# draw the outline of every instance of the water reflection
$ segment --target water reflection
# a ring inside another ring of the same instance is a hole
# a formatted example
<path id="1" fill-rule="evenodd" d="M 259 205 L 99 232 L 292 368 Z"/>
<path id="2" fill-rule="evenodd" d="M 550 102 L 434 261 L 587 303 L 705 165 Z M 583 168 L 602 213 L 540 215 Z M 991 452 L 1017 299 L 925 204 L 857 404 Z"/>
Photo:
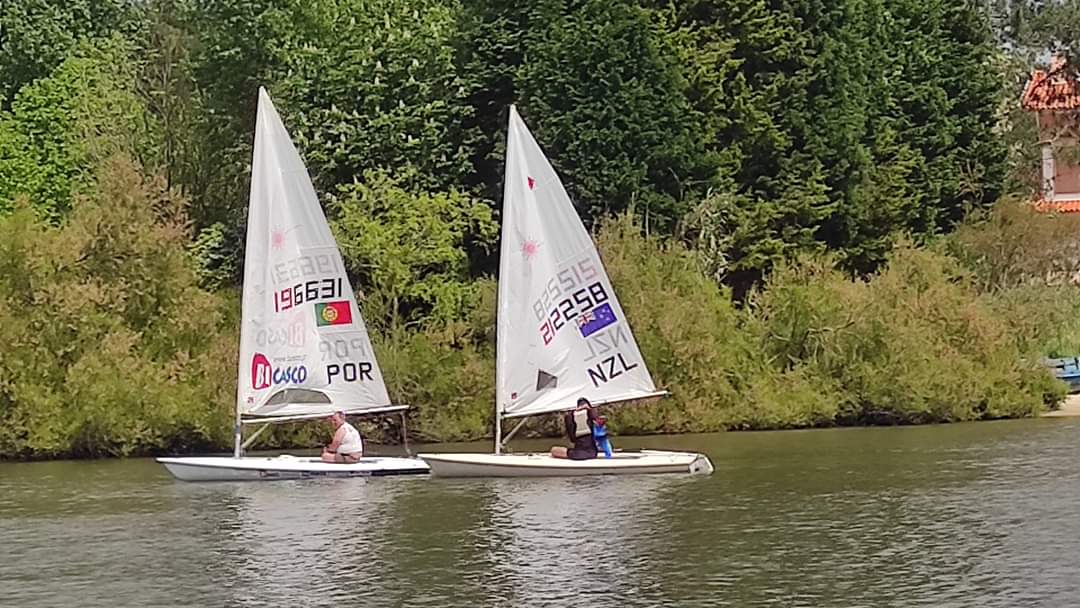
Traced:
<path id="1" fill-rule="evenodd" d="M 495 563 L 495 573 L 511 591 L 508 606 L 568 605 L 591 598 L 639 597 L 655 585 L 649 570 L 650 561 L 657 558 L 662 545 L 665 492 L 676 480 L 670 477 L 637 476 L 617 478 L 504 479 L 491 481 L 493 512 L 499 523 L 508 530 L 505 541 L 493 549 L 491 561 Z"/>
<path id="2" fill-rule="evenodd" d="M 59 606 L 410 606 L 587 606 L 591 608 L 673 606 L 891 606 L 993 607 L 1074 605 L 1080 592 L 1074 565 L 1080 561 L 1080 519 L 1072 514 L 1080 498 L 1080 421 L 1029 421 L 916 428 L 690 436 L 620 441 L 620 445 L 666 446 L 708 452 L 718 469 L 712 477 L 695 479 L 675 476 L 577 479 L 444 480 L 421 478 L 206 484 L 177 483 L 151 460 L 0 465 L 0 577 L 3 603 L 28 608 Z"/>
<path id="3" fill-rule="evenodd" d="M 232 487 L 221 491 L 230 495 L 217 503 L 226 508 L 217 512 L 224 516 L 218 526 L 221 551 L 216 578 L 231 580 L 230 606 L 296 605 L 353 602 L 353 588 L 379 584 L 381 555 L 390 545 L 380 538 L 380 532 L 393 517 L 396 499 L 402 486 L 379 479 L 367 480 L 345 479 L 226 484 Z"/>

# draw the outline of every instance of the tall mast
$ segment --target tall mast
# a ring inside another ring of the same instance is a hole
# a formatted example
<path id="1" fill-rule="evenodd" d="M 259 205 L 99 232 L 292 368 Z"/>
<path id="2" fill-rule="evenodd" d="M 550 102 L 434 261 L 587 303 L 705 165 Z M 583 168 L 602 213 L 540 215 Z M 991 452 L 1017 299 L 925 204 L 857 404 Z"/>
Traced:
<path id="1" fill-rule="evenodd" d="M 241 458 L 242 454 L 242 428 L 241 413 L 238 405 L 236 409 L 236 415 L 234 431 L 234 458 Z"/>

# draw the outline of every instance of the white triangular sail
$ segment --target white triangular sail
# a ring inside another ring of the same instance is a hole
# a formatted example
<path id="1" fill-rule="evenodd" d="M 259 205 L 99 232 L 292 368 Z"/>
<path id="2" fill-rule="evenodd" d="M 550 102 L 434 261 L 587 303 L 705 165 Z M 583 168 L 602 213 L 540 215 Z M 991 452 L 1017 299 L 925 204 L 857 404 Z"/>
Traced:
<path id="1" fill-rule="evenodd" d="M 656 396 L 658 393 L 595 248 L 559 178 L 514 108 L 510 109 L 502 224 L 498 305 L 497 352 L 497 414 L 506 417 L 524 416 L 573 408 L 578 397 L 584 396 L 596 405 Z"/>
<path id="2" fill-rule="evenodd" d="M 387 391 L 339 252 L 306 169 L 266 91 L 260 88 L 258 105 L 247 232 L 238 377 L 238 410 L 243 417 L 314 417 L 340 410 L 348 412 L 374 411 L 390 406 Z"/>

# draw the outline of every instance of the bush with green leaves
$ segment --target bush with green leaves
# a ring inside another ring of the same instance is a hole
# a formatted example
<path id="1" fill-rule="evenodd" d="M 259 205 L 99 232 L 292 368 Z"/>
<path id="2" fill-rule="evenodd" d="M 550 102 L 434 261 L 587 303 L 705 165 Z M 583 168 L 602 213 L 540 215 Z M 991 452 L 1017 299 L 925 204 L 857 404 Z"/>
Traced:
<path id="1" fill-rule="evenodd" d="M 235 302 L 198 289 L 186 251 L 188 239 L 183 201 L 172 196 L 158 181 L 144 177 L 131 162 L 119 158 L 105 162 L 89 192 L 74 199 L 68 220 L 61 228 L 45 224 L 23 203 L 0 222 L 0 323 L 7 342 L 0 356 L 0 457 L 123 455 L 171 450 L 203 449 L 227 443 L 235 388 Z"/>
<path id="2" fill-rule="evenodd" d="M 445 329 L 409 330 L 398 328 L 376 339 L 375 344 L 381 368 L 393 399 L 412 406 L 410 433 L 414 438 L 424 441 L 459 441 L 491 437 L 494 406 L 494 351 L 472 342 L 469 335 Z"/>
<path id="3" fill-rule="evenodd" d="M 347 267 L 355 280 L 354 287 L 363 292 L 365 316 L 376 330 L 424 320 L 443 324 L 464 317 L 475 284 L 469 279 L 468 248 L 490 248 L 496 238 L 497 227 L 486 204 L 461 191 L 435 192 L 411 191 L 398 180 L 381 171 L 368 171 L 363 180 L 340 188 L 330 206 L 336 212 L 332 226 Z"/>
<path id="4" fill-rule="evenodd" d="M 1032 416 L 1064 395 L 1061 387 L 1041 365 L 1039 354 L 1033 343 L 1019 343 L 1012 334 L 1008 314 L 1028 314 L 1023 306 L 1005 312 L 977 293 L 970 274 L 953 258 L 903 243 L 896 248 L 881 271 L 866 281 L 852 280 L 834 269 L 829 258 L 805 261 L 781 269 L 753 300 L 749 330 L 761 338 L 767 356 L 778 369 L 809 374 L 815 384 L 837 389 L 835 423 L 915 423 Z"/>
<path id="5" fill-rule="evenodd" d="M 152 164 L 156 158 L 161 134 L 157 124 L 147 116 L 145 103 L 135 86 L 138 67 L 131 45 L 120 37 L 81 42 L 48 76 L 22 88 L 15 97 L 10 111 L 0 111 L 0 212 L 10 212 L 16 197 L 27 196 L 34 210 L 56 222 L 66 214 L 73 195 L 84 191 L 93 180 L 97 165 L 114 154 L 124 154 Z"/>
<path id="6" fill-rule="evenodd" d="M 612 428 L 617 432 L 693 432 L 722 429 L 737 423 L 752 401 L 750 390 L 759 374 L 770 371 L 756 358 L 757 346 L 742 328 L 743 314 L 731 304 L 730 294 L 702 273 L 693 254 L 680 245 L 645 236 L 630 216 L 624 215 L 603 225 L 597 236 L 603 263 L 612 281 L 647 365 L 657 385 L 671 392 L 671 397 L 658 403 L 621 409 L 612 415 Z"/>
<path id="7" fill-rule="evenodd" d="M 1070 214 L 1040 212 L 1028 204 L 1005 199 L 988 212 L 973 214 L 952 234 L 942 241 L 941 249 L 956 258 L 970 271 L 976 288 L 1002 315 L 1011 328 L 1011 333 L 1020 344 L 1034 344 L 1041 354 L 1051 357 L 1076 356 L 1080 351 L 1080 243 L 1076 236 L 1080 230 L 1080 217 Z"/>
<path id="8" fill-rule="evenodd" d="M 704 278 L 691 253 L 643 235 L 625 219 L 605 226 L 598 237 L 605 262 L 655 380 L 673 393 L 667 402 L 619 411 L 612 419 L 616 428 L 634 432 L 708 431 L 729 428 L 781 428 L 840 424 L 915 423 L 1033 415 L 1062 396 L 1062 388 L 1041 365 L 1037 340 L 1017 340 L 1010 319 L 1038 311 L 1030 302 L 1015 302 L 1008 308 L 978 293 L 971 275 L 954 258 L 903 244 L 890 256 L 887 266 L 867 280 L 854 280 L 834 268 L 835 259 L 808 257 L 780 268 L 761 291 L 753 293 L 744 310 L 733 309 L 728 296 Z"/>
<path id="9" fill-rule="evenodd" d="M 763 289 L 754 293 L 742 310 L 732 306 L 730 295 L 702 274 L 697 256 L 678 245 L 647 235 L 628 215 L 605 223 L 596 235 L 601 255 L 655 382 L 672 393 L 660 402 L 622 407 L 612 413 L 612 429 L 618 433 L 708 432 L 729 429 L 795 428 L 847 424 L 905 424 L 1032 416 L 1059 401 L 1065 390 L 1040 364 L 1039 340 L 1043 325 L 1026 340 L 1015 335 L 1012 319 L 1039 312 L 1031 301 L 1014 301 L 1008 306 L 979 292 L 971 274 L 955 258 L 902 242 L 879 273 L 866 280 L 853 279 L 836 269 L 833 257 L 807 257 L 781 267 Z M 474 340 L 408 336 L 405 363 L 396 358 L 387 377 L 400 373 L 424 378 L 399 393 L 417 405 L 424 427 L 452 429 L 449 433 L 424 433 L 426 438 L 447 439 L 484 438 L 490 434 L 491 349 L 477 348 Z M 559 430 L 548 421 L 535 420 L 526 425 L 524 434 L 548 434 Z M 480 387 L 461 371 L 483 369 Z M 428 362 L 442 361 L 443 376 Z M 460 335 L 476 335 L 476 327 Z"/>

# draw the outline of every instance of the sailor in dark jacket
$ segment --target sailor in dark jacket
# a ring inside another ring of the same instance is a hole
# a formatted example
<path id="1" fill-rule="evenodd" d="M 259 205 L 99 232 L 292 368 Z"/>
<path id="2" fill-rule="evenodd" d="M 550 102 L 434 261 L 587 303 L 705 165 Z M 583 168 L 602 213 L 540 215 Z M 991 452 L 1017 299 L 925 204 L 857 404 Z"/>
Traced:
<path id="1" fill-rule="evenodd" d="M 597 458 L 597 448 L 592 434 L 596 419 L 596 414 L 589 401 L 585 397 L 578 398 L 576 409 L 567 412 L 564 417 L 564 422 L 567 436 L 572 443 L 572 447 L 555 446 L 551 448 L 551 457 L 579 460 Z"/>

